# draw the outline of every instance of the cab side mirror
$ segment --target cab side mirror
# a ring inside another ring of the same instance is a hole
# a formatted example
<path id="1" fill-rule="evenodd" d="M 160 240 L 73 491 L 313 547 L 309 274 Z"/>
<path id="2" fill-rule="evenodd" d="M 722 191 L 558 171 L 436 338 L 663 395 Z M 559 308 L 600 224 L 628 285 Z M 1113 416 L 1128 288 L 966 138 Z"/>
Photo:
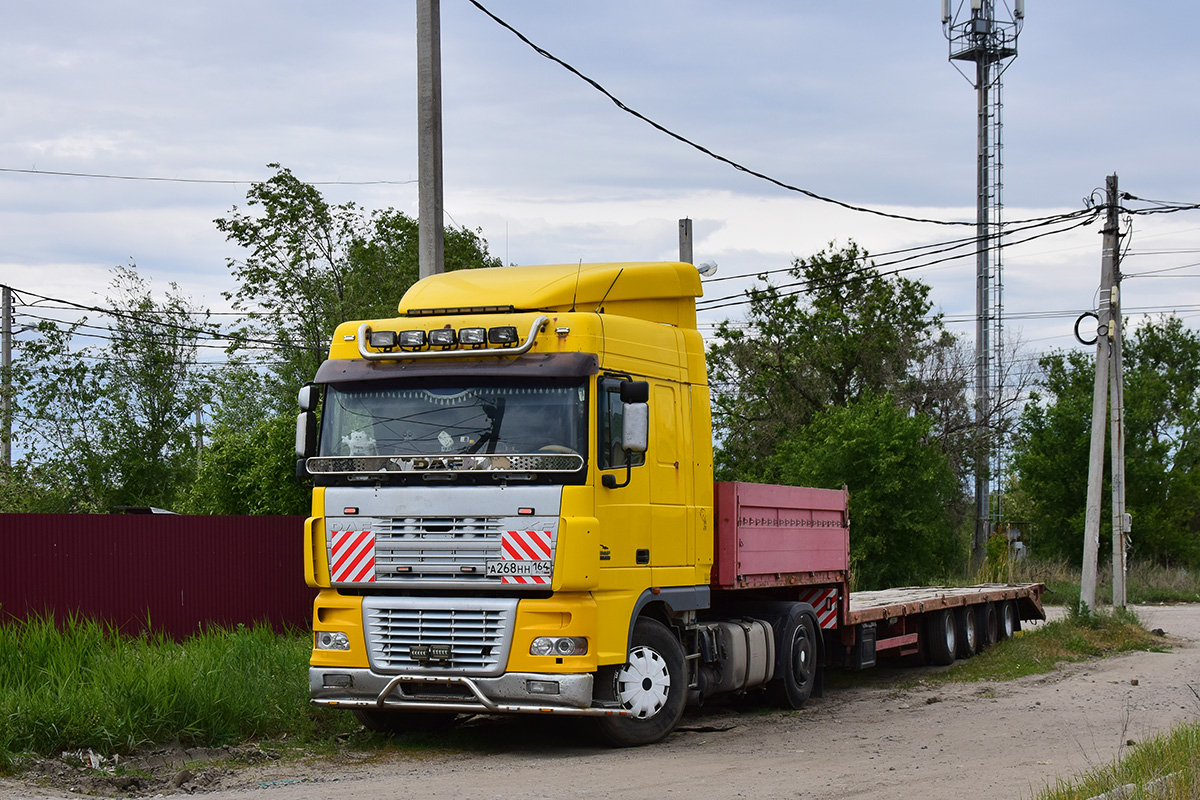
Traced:
<path id="1" fill-rule="evenodd" d="M 622 488 L 628 485 L 632 476 L 632 453 L 645 453 L 648 448 L 649 424 L 649 384 L 645 381 L 623 380 L 620 385 L 620 398 L 622 402 L 622 447 L 626 454 L 626 473 L 624 481 L 619 483 L 615 475 L 609 474 L 602 475 L 601 482 L 604 487 L 610 489 Z"/>
<path id="2" fill-rule="evenodd" d="M 300 388 L 298 395 L 298 404 L 301 411 L 306 412 L 310 412 L 315 411 L 319 400 L 319 388 L 314 384 L 306 384 Z"/>

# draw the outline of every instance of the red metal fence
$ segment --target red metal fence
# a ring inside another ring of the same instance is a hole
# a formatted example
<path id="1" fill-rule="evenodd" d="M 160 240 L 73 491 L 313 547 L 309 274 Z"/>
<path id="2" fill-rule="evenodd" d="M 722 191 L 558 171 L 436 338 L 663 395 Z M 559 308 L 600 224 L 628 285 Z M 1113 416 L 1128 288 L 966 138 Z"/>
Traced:
<path id="1" fill-rule="evenodd" d="M 0 514 L 0 620 L 50 612 L 60 619 L 76 614 L 101 620 L 130 633 L 149 629 L 181 639 L 203 627 L 267 622 L 277 629 L 308 629 L 315 591 L 305 585 L 302 555 L 302 517 L 236 516 Z"/>

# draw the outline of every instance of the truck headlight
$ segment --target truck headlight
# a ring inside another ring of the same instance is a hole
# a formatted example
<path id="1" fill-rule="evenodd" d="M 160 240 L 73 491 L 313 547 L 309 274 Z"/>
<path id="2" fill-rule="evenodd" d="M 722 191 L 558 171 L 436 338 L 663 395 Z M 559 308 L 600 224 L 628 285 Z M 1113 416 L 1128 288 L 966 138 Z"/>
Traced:
<path id="1" fill-rule="evenodd" d="M 350 649 L 349 639 L 346 633 L 342 632 L 328 631 L 316 631 L 315 636 L 316 650 L 340 650 L 344 651 Z"/>
<path id="2" fill-rule="evenodd" d="M 566 656 L 585 655 L 588 650 L 588 640 L 584 637 L 538 637 L 533 640 L 530 649 L 530 654 L 541 656 Z"/>

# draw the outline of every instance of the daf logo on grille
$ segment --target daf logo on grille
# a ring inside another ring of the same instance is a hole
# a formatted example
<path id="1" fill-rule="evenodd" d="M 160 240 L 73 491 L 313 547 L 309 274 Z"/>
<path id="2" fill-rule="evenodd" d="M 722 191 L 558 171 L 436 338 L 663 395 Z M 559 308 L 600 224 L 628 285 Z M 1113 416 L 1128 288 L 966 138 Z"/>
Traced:
<path id="1" fill-rule="evenodd" d="M 441 663 L 446 663 L 450 661 L 452 654 L 452 649 L 450 645 L 446 644 L 438 645 L 414 645 L 410 647 L 410 655 L 412 659 L 422 664 Z"/>

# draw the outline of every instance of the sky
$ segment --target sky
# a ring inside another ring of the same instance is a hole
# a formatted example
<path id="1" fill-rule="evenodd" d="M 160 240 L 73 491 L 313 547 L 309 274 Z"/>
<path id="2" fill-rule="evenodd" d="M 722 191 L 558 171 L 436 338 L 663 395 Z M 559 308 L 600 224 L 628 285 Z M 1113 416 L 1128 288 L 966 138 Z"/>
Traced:
<path id="1" fill-rule="evenodd" d="M 228 311 L 222 292 L 234 289 L 226 261 L 240 253 L 213 225 L 280 163 L 334 201 L 417 213 L 415 2 L 411 1 L 212 0 L 204 3 L 46 1 L 5 4 L 0 34 L 0 279 L 25 299 L 36 294 L 101 305 L 115 265 L 134 263 L 162 291 L 174 281 L 201 306 Z M 792 185 L 851 204 L 903 215 L 969 222 L 975 219 L 976 95 L 950 61 L 937 2 L 793 0 L 608 0 L 602 3 L 481 0 L 493 13 L 651 119 L 717 153 Z M 693 219 L 696 261 L 719 264 L 705 297 L 736 299 L 758 274 L 852 239 L 874 254 L 955 239 L 972 230 L 888 219 L 819 202 L 733 169 L 629 116 L 584 82 L 530 48 L 466 0 L 441 0 L 445 223 L 481 230 L 493 254 L 510 264 L 676 259 L 678 218 Z M 1200 22 L 1200 4 L 1175 0 L 1137 6 L 1112 0 L 1029 0 L 1016 56 L 1004 74 L 1004 219 L 1019 220 L 1079 210 L 1117 173 L 1122 191 L 1153 201 L 1200 203 L 1199 108 L 1195 99 L 1200 69 L 1191 35 Z M 1074 347 L 1073 320 L 1096 304 L 1102 252 L 1098 224 L 1003 250 L 1005 329 L 1035 351 Z M 1200 318 L 1200 211 L 1131 218 L 1122 299 L 1134 325 L 1145 315 L 1177 311 L 1193 329 Z M 968 257 L 904 273 L 927 283 L 951 330 L 974 341 L 975 262 Z M 744 314 L 744 305 L 702 313 L 703 328 Z M 119 176 L 114 178 L 71 177 L 50 172 Z"/>

